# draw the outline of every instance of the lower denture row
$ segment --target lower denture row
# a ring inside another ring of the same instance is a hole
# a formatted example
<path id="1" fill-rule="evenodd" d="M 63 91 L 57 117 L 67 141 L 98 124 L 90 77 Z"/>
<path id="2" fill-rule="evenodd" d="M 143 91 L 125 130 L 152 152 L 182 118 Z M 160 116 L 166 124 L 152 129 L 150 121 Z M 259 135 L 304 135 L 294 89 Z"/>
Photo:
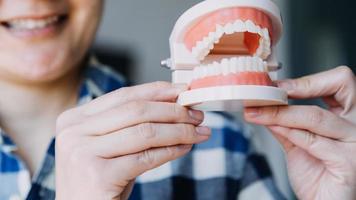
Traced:
<path id="1" fill-rule="evenodd" d="M 191 90 L 210 87 L 223 86 L 245 85 L 251 85 L 270 86 L 274 86 L 273 82 L 270 78 L 267 72 L 241 72 L 237 73 L 231 73 L 227 75 L 222 75 L 210 76 L 199 79 L 193 80 L 190 85 Z"/>

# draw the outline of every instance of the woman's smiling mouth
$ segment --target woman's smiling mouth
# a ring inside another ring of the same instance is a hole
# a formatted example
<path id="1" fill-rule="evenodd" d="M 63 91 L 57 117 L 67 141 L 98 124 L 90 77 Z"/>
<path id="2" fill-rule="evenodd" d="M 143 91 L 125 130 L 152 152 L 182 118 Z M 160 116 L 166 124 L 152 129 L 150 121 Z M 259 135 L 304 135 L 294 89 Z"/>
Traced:
<path id="1" fill-rule="evenodd" d="M 67 21 L 68 17 L 66 14 L 62 14 L 64 15 L 50 15 L 38 17 L 39 16 L 33 17 L 24 17 L 12 19 L 5 21 L 1 21 L 1 25 L 8 30 L 14 35 L 18 37 L 28 38 L 29 39 L 38 37 L 42 37 L 55 32 L 59 30 L 61 26 L 62 25 Z"/>

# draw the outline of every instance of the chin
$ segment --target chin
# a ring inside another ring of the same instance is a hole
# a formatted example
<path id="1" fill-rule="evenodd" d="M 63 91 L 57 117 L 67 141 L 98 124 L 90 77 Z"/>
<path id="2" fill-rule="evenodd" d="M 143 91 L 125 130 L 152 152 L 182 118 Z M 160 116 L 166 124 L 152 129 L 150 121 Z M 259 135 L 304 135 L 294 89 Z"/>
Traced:
<path id="1" fill-rule="evenodd" d="M 60 64 L 54 63 L 47 65 L 40 64 L 36 63 L 32 63 L 25 66 L 23 65 L 11 65 L 14 66 L 10 69 L 0 69 L 1 73 L 0 74 L 0 79 L 4 80 L 8 80 L 10 82 L 15 82 L 23 84 L 46 84 L 64 79 L 67 75 L 71 75 L 72 73 L 77 67 L 64 64 Z M 62 67 L 66 65 L 68 67 Z"/>
<path id="2" fill-rule="evenodd" d="M 62 78 L 69 70 L 65 70 L 58 68 L 38 67 L 34 67 L 36 68 L 31 68 L 27 71 L 24 73 L 22 73 L 20 78 L 25 81 L 35 83 L 42 83 L 53 82 L 57 80 Z"/>

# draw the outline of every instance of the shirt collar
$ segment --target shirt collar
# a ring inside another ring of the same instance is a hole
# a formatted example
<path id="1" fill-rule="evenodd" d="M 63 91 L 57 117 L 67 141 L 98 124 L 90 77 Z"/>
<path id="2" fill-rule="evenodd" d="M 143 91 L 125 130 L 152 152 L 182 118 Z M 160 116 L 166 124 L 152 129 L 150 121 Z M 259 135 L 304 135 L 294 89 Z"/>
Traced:
<path id="1" fill-rule="evenodd" d="M 16 146 L 10 138 L 6 135 L 4 131 L 0 128 L 0 151 L 4 152 L 5 153 L 9 154 L 17 150 L 17 147 Z"/>

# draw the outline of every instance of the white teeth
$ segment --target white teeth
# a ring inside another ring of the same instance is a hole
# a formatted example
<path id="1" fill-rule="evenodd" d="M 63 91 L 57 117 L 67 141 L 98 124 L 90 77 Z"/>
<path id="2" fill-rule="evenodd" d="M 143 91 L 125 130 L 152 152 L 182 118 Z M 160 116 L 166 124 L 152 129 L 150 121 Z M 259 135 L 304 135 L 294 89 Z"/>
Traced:
<path id="1" fill-rule="evenodd" d="M 44 28 L 47 26 L 57 22 L 59 19 L 58 15 L 53 17 L 51 17 L 44 19 L 18 19 L 10 21 L 8 23 L 11 28 L 25 30 L 30 30 Z"/>
<path id="2" fill-rule="evenodd" d="M 214 48 L 214 44 L 219 43 L 221 37 L 225 34 L 231 34 L 239 32 L 249 32 L 258 34 L 260 37 L 259 46 L 254 55 L 253 56 L 261 57 L 263 59 L 267 59 L 271 52 L 271 41 L 268 30 L 267 28 L 261 28 L 260 26 L 256 25 L 250 20 L 245 21 L 237 20 L 233 23 L 229 23 L 223 26 L 219 24 L 216 25 L 216 32 L 210 32 L 208 36 L 204 37 L 202 40 L 197 42 L 196 46 L 192 48 L 192 54 L 200 61 L 204 60 L 204 59 L 210 52 Z"/>
<path id="3" fill-rule="evenodd" d="M 200 67 L 195 67 L 193 73 L 194 80 L 199 79 L 210 76 L 223 75 L 227 75 L 232 73 L 247 72 L 268 72 L 267 69 L 267 63 L 262 60 L 261 58 L 257 57 L 253 57 L 244 56 L 244 57 L 223 58 L 220 62 L 216 62 L 216 61 L 211 64 L 199 66 Z"/>
<path id="4" fill-rule="evenodd" d="M 225 32 L 224 29 L 224 27 L 220 25 L 217 25 L 216 28 L 215 37 L 214 39 L 215 43 L 219 43 L 218 42 Z"/>
<path id="5" fill-rule="evenodd" d="M 234 25 L 230 23 L 229 22 L 226 26 L 225 24 L 224 31 L 226 34 L 233 34 L 235 32 L 234 27 Z"/>

